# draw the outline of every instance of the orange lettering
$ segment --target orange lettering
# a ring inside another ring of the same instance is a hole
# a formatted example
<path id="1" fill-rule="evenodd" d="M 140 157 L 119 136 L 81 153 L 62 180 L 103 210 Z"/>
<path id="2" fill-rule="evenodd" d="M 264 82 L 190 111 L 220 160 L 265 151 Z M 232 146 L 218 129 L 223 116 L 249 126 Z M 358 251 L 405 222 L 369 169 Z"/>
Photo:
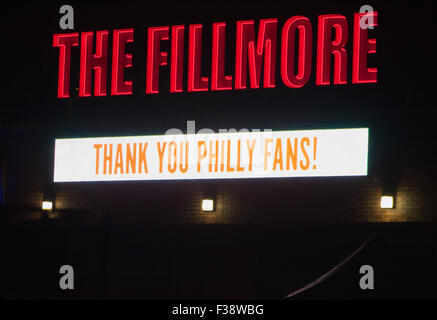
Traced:
<path id="1" fill-rule="evenodd" d="M 224 172 L 224 147 L 225 141 L 221 141 L 221 167 L 220 165 L 221 169 L 221 172 Z"/>
<path id="2" fill-rule="evenodd" d="M 176 143 L 172 141 L 172 142 L 169 143 L 169 147 L 168 166 L 168 171 L 172 174 L 176 172 L 177 166 L 177 148 Z M 174 158 L 172 162 L 172 147 L 174 150 L 173 155 L 174 153 Z M 172 164 L 173 161 L 173 166 Z"/>
<path id="3" fill-rule="evenodd" d="M 144 164 L 144 167 L 145 173 L 148 173 L 146 153 L 148 143 L 146 143 L 144 144 L 144 148 L 142 148 L 143 144 L 144 143 L 140 143 L 139 146 L 139 173 L 142 173 L 142 164 Z"/>
<path id="4" fill-rule="evenodd" d="M 215 172 L 219 171 L 218 170 L 218 154 L 219 146 L 219 142 L 217 139 L 216 144 L 215 153 L 213 153 L 213 141 L 210 141 L 210 145 L 209 160 L 209 172 L 212 172 L 212 166 L 213 158 L 215 161 Z"/>
<path id="5" fill-rule="evenodd" d="M 163 167 L 163 158 L 166 145 L 166 142 L 163 143 L 162 150 L 159 142 L 157 143 L 159 159 L 160 163 L 159 168 L 159 173 L 162 173 Z"/>
<path id="6" fill-rule="evenodd" d="M 99 173 L 99 157 L 100 149 L 102 148 L 102 144 L 95 144 L 94 147 L 96 150 L 96 175 L 100 174 Z"/>
<path id="7" fill-rule="evenodd" d="M 104 163 L 104 167 L 103 174 L 107 175 L 107 171 L 109 171 L 109 174 L 112 174 L 112 153 L 113 147 L 111 143 L 109 146 L 109 155 L 107 151 L 108 144 L 104 144 L 104 160 L 103 158 Z M 107 170 L 107 165 L 109 162 L 109 170 Z"/>
<path id="8" fill-rule="evenodd" d="M 123 164 L 122 146 L 122 145 L 120 142 L 118 145 L 117 143 L 116 160 L 114 171 L 114 174 L 116 174 L 118 173 L 118 169 L 120 169 L 120 173 L 122 174 L 124 173 Z"/>
<path id="9" fill-rule="evenodd" d="M 269 138 L 267 139 L 265 139 L 265 157 L 264 166 L 264 170 L 267 171 L 267 160 L 269 159 L 267 159 L 269 155 L 271 155 L 270 151 L 268 151 L 268 143 L 272 143 L 273 141 L 273 139 Z"/>
<path id="10" fill-rule="evenodd" d="M 296 170 L 297 168 L 297 147 L 298 149 L 297 142 L 298 142 L 296 137 L 294 140 L 294 150 L 292 147 L 290 138 L 288 138 L 287 141 L 287 160 L 286 169 L 289 170 L 290 170 L 290 160 L 291 160 L 293 168 L 293 170 Z"/>
<path id="11" fill-rule="evenodd" d="M 133 145 L 133 155 L 131 149 L 129 142 L 127 145 L 127 152 L 126 169 L 126 173 L 129 174 L 130 172 L 130 168 L 132 169 L 132 173 L 136 174 L 136 148 L 137 144 L 135 142 Z"/>
<path id="12" fill-rule="evenodd" d="M 282 141 L 279 137 L 276 142 L 275 152 L 275 156 L 274 160 L 273 169 L 275 171 L 278 164 L 280 165 L 280 169 L 282 172 L 283 168 L 282 151 Z"/>
<path id="13" fill-rule="evenodd" d="M 301 140 L 301 146 L 302 152 L 304 155 L 306 162 L 306 163 L 304 166 L 302 159 L 300 162 L 300 166 L 302 170 L 307 170 L 309 167 L 309 157 L 306 151 L 304 144 L 305 142 L 308 146 L 310 143 L 310 141 L 308 137 L 306 137 Z"/>
<path id="14" fill-rule="evenodd" d="M 253 140 L 253 142 L 251 146 L 249 140 L 246 140 L 249 153 L 249 171 L 252 171 L 253 155 L 254 148 L 255 146 L 256 140 Z"/>
<path id="15" fill-rule="evenodd" d="M 206 142 L 204 141 L 198 141 L 198 155 L 197 166 L 197 170 L 199 173 L 201 169 L 201 165 L 200 161 L 205 158 L 206 158 L 207 153 L 206 148 Z M 201 147 L 202 145 L 204 149 L 202 153 L 201 151 Z"/>
<path id="16" fill-rule="evenodd" d="M 230 149 L 231 145 L 231 141 L 229 139 L 227 142 L 227 172 L 231 172 L 235 171 L 235 168 L 234 168 L 230 166 L 230 159 L 231 153 Z"/>
<path id="17" fill-rule="evenodd" d="M 184 144 L 186 145 L 185 158 L 185 165 L 183 168 L 182 163 L 182 157 L 183 151 L 182 153 L 183 147 L 183 142 L 180 142 L 180 170 L 182 173 L 186 173 L 188 169 L 188 157 L 189 147 L 189 143 L 188 141 Z"/>
<path id="18" fill-rule="evenodd" d="M 237 145 L 238 150 L 237 157 L 237 171 L 241 172 L 244 171 L 244 168 L 240 166 L 240 156 L 241 142 L 239 139 Z"/>

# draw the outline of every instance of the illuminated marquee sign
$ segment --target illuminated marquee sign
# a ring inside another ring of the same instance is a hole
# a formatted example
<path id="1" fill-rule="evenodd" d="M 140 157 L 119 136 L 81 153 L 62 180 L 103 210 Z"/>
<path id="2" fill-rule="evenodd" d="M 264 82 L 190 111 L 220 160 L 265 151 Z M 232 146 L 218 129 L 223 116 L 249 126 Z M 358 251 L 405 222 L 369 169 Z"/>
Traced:
<path id="1" fill-rule="evenodd" d="M 229 133 L 146 136 L 98 138 L 57 139 L 55 145 L 55 159 L 54 182 L 153 180 L 217 179 L 242 178 L 318 177 L 329 176 L 367 176 L 368 142 L 368 129 L 363 129 L 351 129 Z"/>
<path id="2" fill-rule="evenodd" d="M 59 48 L 58 98 L 68 98 L 70 94 L 71 60 L 79 57 L 72 57 L 72 48 L 78 46 L 80 53 L 80 70 L 76 71 L 79 76 L 78 97 L 117 95 L 132 95 L 133 79 L 126 79 L 125 71 L 130 68 L 134 68 L 132 49 L 135 45 L 135 37 L 147 37 L 147 56 L 143 57 L 147 67 L 144 73 L 146 85 L 144 94 L 159 94 L 160 75 L 163 68 L 169 68 L 169 87 L 171 93 L 241 89 L 273 88 L 277 85 L 276 74 L 279 69 L 283 85 L 292 88 L 300 88 L 307 84 L 314 71 L 316 85 L 330 85 L 332 80 L 333 84 L 340 85 L 350 82 L 354 84 L 377 83 L 377 67 L 368 67 L 368 55 L 376 52 L 376 40 L 368 37 L 368 28 L 363 28 L 360 23 L 365 14 L 372 22 L 369 27 L 377 27 L 377 11 L 368 13 L 355 13 L 353 19 L 348 20 L 345 16 L 338 14 L 318 15 L 317 28 L 312 27 L 314 23 L 304 16 L 293 16 L 285 22 L 279 31 L 278 18 L 260 19 L 257 31 L 254 20 L 237 21 L 235 30 L 236 34 L 235 52 L 228 52 L 226 40 L 226 22 L 217 22 L 212 25 L 211 52 L 207 53 L 211 57 L 210 73 L 202 74 L 201 68 L 204 51 L 202 43 L 204 24 L 181 25 L 150 27 L 138 35 L 131 29 L 112 30 L 112 48 L 110 48 L 108 30 L 60 34 L 54 34 L 53 46 Z M 233 55 L 231 61 L 235 62 L 233 74 L 225 74 L 225 63 L 227 55 Z M 352 79 L 347 79 L 348 59 L 352 59 Z M 162 42 L 168 42 L 169 52 L 162 50 Z M 353 33 L 353 42 L 348 44 L 349 33 Z M 188 44 L 188 57 L 183 55 Z M 313 46 L 317 55 L 313 58 Z M 106 83 L 110 74 L 110 86 Z M 183 69 L 187 59 L 187 70 Z"/>

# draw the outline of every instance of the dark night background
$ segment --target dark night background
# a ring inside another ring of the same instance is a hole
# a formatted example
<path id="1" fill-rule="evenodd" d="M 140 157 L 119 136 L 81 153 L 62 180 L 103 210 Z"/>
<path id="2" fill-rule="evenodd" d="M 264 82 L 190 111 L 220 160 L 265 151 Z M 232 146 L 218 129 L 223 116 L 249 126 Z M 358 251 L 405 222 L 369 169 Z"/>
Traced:
<path id="1" fill-rule="evenodd" d="M 0 241 L 0 298 L 83 299 L 105 298 L 190 299 L 278 299 L 315 279 L 343 260 L 374 233 L 376 237 L 343 269 L 320 285 L 296 297 L 324 299 L 349 298 L 437 298 L 437 228 L 434 140 L 434 5 L 432 1 L 354 1 L 185 2 L 92 2 L 57 2 L 8 5 L 4 11 L 2 75 L 4 80 L 0 113 L 0 159 L 2 185 Z M 161 134 L 172 127 L 186 131 L 186 120 L 195 120 L 197 129 L 237 128 L 287 130 L 369 127 L 370 131 L 369 152 L 369 175 L 365 177 L 234 180 L 218 181 L 146 181 L 142 182 L 53 184 L 53 144 L 55 138 Z M 159 95 L 145 95 L 147 26 L 185 24 L 187 44 L 187 24 L 203 23 L 203 73 L 209 75 L 211 26 L 213 22 L 227 21 L 227 74 L 233 74 L 235 43 L 235 21 L 247 19 L 278 18 L 278 35 L 285 21 L 296 14 L 310 18 L 316 42 L 317 15 L 330 13 L 344 14 L 349 21 L 348 62 L 348 85 L 315 86 L 315 41 L 312 76 L 304 88 L 291 89 L 282 84 L 278 58 L 276 88 L 266 89 L 169 94 L 169 68 L 161 68 Z M 53 34 L 66 32 L 59 28 L 59 6 L 71 4 L 75 11 L 75 32 L 110 30 L 109 58 L 111 62 L 112 29 L 135 28 L 134 43 L 127 46 L 133 54 L 133 68 L 126 72 L 126 79 L 134 80 L 133 95 L 78 98 L 79 47 L 73 48 L 72 55 L 70 99 L 57 99 L 58 48 L 53 48 Z M 370 56 L 368 65 L 378 67 L 378 84 L 351 85 L 352 29 L 353 14 L 364 4 L 372 5 L 378 13 L 378 26 L 369 32 L 369 38 L 377 38 L 377 53 Z M 75 269 L 75 291 L 63 292 L 58 287 L 59 267 L 70 263 Z M 369 264 L 375 268 L 375 291 L 361 291 L 358 285 L 360 265 Z M 379 209 L 379 199 L 385 187 L 397 189 L 396 210 Z M 202 195 L 213 190 L 217 195 L 217 211 L 211 215 L 199 210 Z M 49 217 L 40 211 L 42 198 L 52 196 L 56 211 Z"/>

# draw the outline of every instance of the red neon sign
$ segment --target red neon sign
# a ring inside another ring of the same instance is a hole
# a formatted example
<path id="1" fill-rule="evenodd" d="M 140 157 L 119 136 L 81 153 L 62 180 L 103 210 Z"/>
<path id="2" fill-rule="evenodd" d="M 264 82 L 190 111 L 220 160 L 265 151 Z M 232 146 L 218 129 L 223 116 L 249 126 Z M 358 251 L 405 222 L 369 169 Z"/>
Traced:
<path id="1" fill-rule="evenodd" d="M 369 15 L 373 18 L 372 27 L 377 26 L 377 12 L 355 13 L 351 26 L 345 16 L 337 14 L 319 15 L 316 29 L 306 16 L 294 16 L 287 20 L 280 31 L 277 18 L 261 19 L 256 30 L 254 20 L 236 21 L 236 39 L 235 52 L 228 52 L 226 40 L 226 21 L 212 24 L 211 67 L 209 74 L 203 74 L 201 69 L 202 59 L 206 52 L 202 48 L 202 42 L 205 38 L 203 24 L 165 26 L 149 27 L 147 31 L 146 82 L 145 94 L 156 94 L 160 92 L 160 81 L 162 68 L 169 68 L 169 87 L 171 93 L 207 91 L 255 89 L 276 87 L 276 70 L 280 68 L 281 78 L 284 85 L 290 88 L 300 88 L 306 85 L 315 71 L 315 85 L 343 85 L 348 83 L 347 73 L 348 59 L 352 59 L 352 84 L 377 83 L 377 67 L 368 67 L 368 55 L 376 53 L 376 40 L 369 37 L 367 28 L 361 28 L 360 22 L 364 15 Z M 66 98 L 70 96 L 70 71 L 73 47 L 80 45 L 79 97 L 107 96 L 107 74 L 111 64 L 111 95 L 132 95 L 133 79 L 125 79 L 125 70 L 133 67 L 133 55 L 127 47 L 128 42 L 134 46 L 134 29 L 113 30 L 112 51 L 112 61 L 109 61 L 109 31 L 86 32 L 54 35 L 53 47 L 59 47 L 58 98 Z M 225 61 L 229 54 L 233 54 L 235 63 L 234 74 L 225 74 Z M 167 41 L 171 52 L 162 51 L 163 45 Z M 353 41 L 348 41 L 349 30 L 353 30 Z M 184 57 L 186 43 L 188 43 L 188 56 Z M 316 57 L 313 57 L 313 47 L 317 48 Z M 187 70 L 184 70 L 184 59 L 187 59 Z M 187 83 L 184 83 L 184 73 L 187 73 Z M 91 87 L 94 76 L 94 93 Z M 277 50 L 281 58 L 277 62 Z M 93 49 L 94 36 L 96 40 L 96 45 Z"/>

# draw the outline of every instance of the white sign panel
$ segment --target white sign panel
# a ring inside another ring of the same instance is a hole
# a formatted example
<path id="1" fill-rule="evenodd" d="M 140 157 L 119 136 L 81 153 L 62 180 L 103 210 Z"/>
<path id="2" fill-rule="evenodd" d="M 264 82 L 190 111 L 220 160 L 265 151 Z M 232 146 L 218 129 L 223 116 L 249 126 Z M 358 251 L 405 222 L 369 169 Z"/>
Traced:
<path id="1" fill-rule="evenodd" d="M 368 128 L 354 129 L 315 130 L 297 131 L 257 132 L 147 136 L 65 139 L 56 139 L 55 156 L 54 181 L 57 182 L 106 181 L 156 180 L 212 179 L 302 177 L 355 176 L 366 176 L 368 157 Z"/>

